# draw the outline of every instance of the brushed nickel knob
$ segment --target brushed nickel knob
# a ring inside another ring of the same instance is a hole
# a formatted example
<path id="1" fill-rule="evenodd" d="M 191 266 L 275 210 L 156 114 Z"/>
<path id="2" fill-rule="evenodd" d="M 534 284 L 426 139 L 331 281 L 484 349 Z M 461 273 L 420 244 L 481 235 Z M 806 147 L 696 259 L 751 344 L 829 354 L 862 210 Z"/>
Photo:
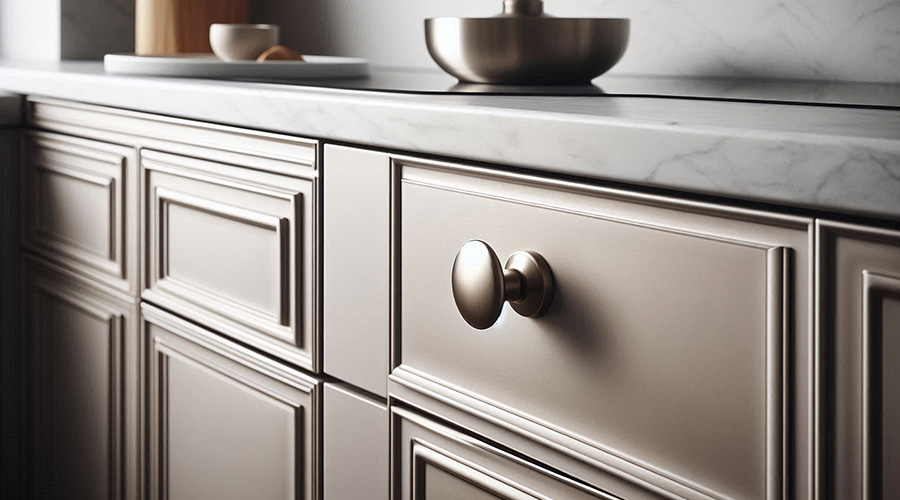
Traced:
<path id="1" fill-rule="evenodd" d="M 454 261 L 452 271 L 452 292 L 458 309 L 464 320 L 475 329 L 486 329 L 493 325 L 500 316 L 504 302 L 509 301 L 512 308 L 519 314 L 526 317 L 539 317 L 546 313 L 553 299 L 553 277 L 549 266 L 543 257 L 534 252 L 522 251 L 512 254 L 503 268 L 496 254 L 488 244 L 479 240 L 470 240 L 460 249 Z"/>

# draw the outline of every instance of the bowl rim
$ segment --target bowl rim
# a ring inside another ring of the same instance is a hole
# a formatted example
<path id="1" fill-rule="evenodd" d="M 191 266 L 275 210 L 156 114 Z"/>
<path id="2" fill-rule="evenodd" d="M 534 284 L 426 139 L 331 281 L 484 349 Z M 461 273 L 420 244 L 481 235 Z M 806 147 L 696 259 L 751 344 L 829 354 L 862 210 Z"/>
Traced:
<path id="1" fill-rule="evenodd" d="M 595 22 L 599 21 L 612 22 L 618 22 L 630 24 L 632 18 L 616 17 L 606 17 L 602 18 L 592 17 L 586 17 L 582 18 L 576 17 L 556 17 L 552 16 L 532 17 L 519 16 L 521 17 L 509 16 L 505 17 L 501 16 L 493 17 L 465 17 L 443 16 L 442 17 L 428 18 L 424 19 L 426 23 L 444 21 L 446 20 L 459 22 L 463 21 L 468 22 L 484 22 L 488 21 L 499 22 L 521 22 L 527 20 L 535 20 L 539 22 Z"/>
<path id="2" fill-rule="evenodd" d="M 279 25 L 273 24 L 259 24 L 231 23 L 214 23 L 210 25 L 210 29 L 222 29 L 237 30 L 237 29 L 244 30 L 255 30 L 266 31 L 279 29 Z"/>

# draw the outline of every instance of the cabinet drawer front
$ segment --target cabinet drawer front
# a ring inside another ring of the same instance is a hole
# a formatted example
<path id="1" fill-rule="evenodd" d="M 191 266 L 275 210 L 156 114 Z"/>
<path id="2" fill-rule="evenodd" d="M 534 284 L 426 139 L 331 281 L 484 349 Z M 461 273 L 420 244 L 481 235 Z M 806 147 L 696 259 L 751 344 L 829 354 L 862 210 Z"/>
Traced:
<path id="1" fill-rule="evenodd" d="M 257 498 L 294 500 L 319 498 L 314 447 L 317 441 L 319 383 L 312 379 L 150 306 L 143 305 L 144 337 L 149 354 L 148 391 L 148 414 L 150 457 L 150 498 L 175 500 L 199 498 L 236 499 Z"/>
<path id="2" fill-rule="evenodd" d="M 394 490 L 401 500 L 452 500 L 462 498 L 477 500 L 545 500 L 551 498 L 573 500 L 613 500 L 615 497 L 581 483 L 570 480 L 498 449 L 477 439 L 451 429 L 422 416 L 396 406 L 391 409 L 395 439 L 392 454 L 396 470 Z"/>
<path id="3" fill-rule="evenodd" d="M 31 353 L 31 375 L 32 401 L 30 417 L 33 438 L 29 448 L 32 459 L 35 498 L 85 498 L 104 499 L 135 498 L 139 490 L 137 465 L 138 449 L 138 354 L 136 306 L 111 297 L 81 283 L 45 272 L 29 264 L 26 268 L 28 342 Z"/>
<path id="4" fill-rule="evenodd" d="M 146 298 L 284 359 L 308 368 L 312 368 L 311 287 L 311 211 L 312 181 L 282 176 L 154 152 L 145 152 L 141 158 L 145 179 L 145 219 L 148 249 Z"/>
<path id="5" fill-rule="evenodd" d="M 449 397 L 483 405 L 498 416 L 566 446 L 585 448 L 588 456 L 657 486 L 689 497 L 780 498 L 783 489 L 785 398 L 784 355 L 785 329 L 805 326 L 804 315 L 792 316 L 788 305 L 793 299 L 803 311 L 805 292 L 790 294 L 805 279 L 808 220 L 772 220 L 769 225 L 696 213 L 637 203 L 574 185 L 559 186 L 520 176 L 503 183 L 483 170 L 472 176 L 430 165 L 401 164 L 399 219 L 399 322 L 395 340 L 395 377 L 432 384 Z M 459 249 L 471 238 L 486 241 L 503 261 L 515 251 L 534 251 L 547 259 L 555 286 L 553 301 L 545 317 L 525 318 L 506 305 L 495 325 L 484 331 L 469 327 L 455 307 L 450 271 Z"/>
<path id="6" fill-rule="evenodd" d="M 83 274 L 127 292 L 137 292 L 137 165 L 131 148 L 49 134 L 35 133 L 27 138 L 24 184 L 25 217 L 23 234 L 25 246 Z"/>

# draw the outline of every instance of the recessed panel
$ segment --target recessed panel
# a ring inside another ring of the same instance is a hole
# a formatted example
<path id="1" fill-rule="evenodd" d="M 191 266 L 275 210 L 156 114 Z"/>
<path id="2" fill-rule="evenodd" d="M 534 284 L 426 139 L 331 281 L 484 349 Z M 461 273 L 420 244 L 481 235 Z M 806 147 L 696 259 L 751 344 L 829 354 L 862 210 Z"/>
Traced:
<path id="1" fill-rule="evenodd" d="M 311 179 L 273 174 L 255 169 L 253 158 L 246 158 L 247 165 L 236 166 L 145 150 L 142 155 L 142 170 L 144 177 L 144 224 L 147 252 L 145 262 L 146 282 L 141 298 L 173 311 L 191 320 L 291 363 L 314 370 L 316 340 L 314 319 L 315 240 L 313 202 L 315 184 Z"/>
<path id="2" fill-rule="evenodd" d="M 23 244 L 30 250 L 62 266 L 129 294 L 137 292 L 138 236 L 137 165 L 134 159 L 135 152 L 133 148 L 83 139 L 37 132 L 27 135 L 23 181 L 22 202 Z"/>
<path id="3" fill-rule="evenodd" d="M 178 357 L 169 356 L 165 361 L 167 381 L 166 414 L 167 418 L 168 500 L 214 499 L 221 500 L 244 500 L 251 498 L 278 500 L 293 500 L 297 498 L 298 436 L 301 419 L 300 410 L 279 401 L 271 395 L 243 385 L 209 369 Z"/>
<path id="4" fill-rule="evenodd" d="M 48 237 L 90 253 L 104 259 L 114 260 L 115 242 L 113 238 L 116 229 L 111 225 L 115 218 L 115 193 L 113 189 L 113 181 L 109 179 L 93 179 L 82 176 L 67 175 L 64 171 L 37 170 L 40 196 L 39 205 L 34 208 L 39 215 L 37 222 L 37 229 Z"/>
<path id="5" fill-rule="evenodd" d="M 166 276 L 205 290 L 270 316 L 277 322 L 281 311 L 282 302 L 288 298 L 283 295 L 283 284 L 285 280 L 282 257 L 284 242 L 276 227 L 260 225 L 208 211 L 173 203 L 167 203 L 167 231 L 165 235 L 167 266 Z"/>
<path id="6" fill-rule="evenodd" d="M 138 362 L 139 356 L 138 341 L 135 329 L 135 304 L 108 293 L 74 273 L 36 264 L 36 259 L 26 255 L 24 271 L 27 313 L 20 318 L 25 329 L 29 356 L 25 362 L 28 369 L 28 445 L 26 456 L 32 470 L 28 480 L 35 499 L 84 498 L 103 500 L 132 499 L 139 489 L 138 409 L 139 403 Z"/>
<path id="7" fill-rule="evenodd" d="M 110 456 L 113 429 L 111 399 L 115 385 L 113 358 L 114 332 L 110 320 L 74 303 L 62 301 L 52 296 L 42 295 L 38 330 L 41 347 L 41 417 L 45 455 L 41 460 L 43 466 L 37 473 L 48 498 L 88 498 L 101 500 L 110 498 L 114 456 Z"/>
<path id="8" fill-rule="evenodd" d="M 278 500 L 313 500 L 321 498 L 319 464 L 319 382 L 266 356 L 238 345 L 218 335 L 145 303 L 142 307 L 145 340 L 149 350 L 147 413 L 148 421 L 148 478 L 149 498 L 156 500 L 190 500 L 197 499 L 240 500 L 251 498 Z"/>

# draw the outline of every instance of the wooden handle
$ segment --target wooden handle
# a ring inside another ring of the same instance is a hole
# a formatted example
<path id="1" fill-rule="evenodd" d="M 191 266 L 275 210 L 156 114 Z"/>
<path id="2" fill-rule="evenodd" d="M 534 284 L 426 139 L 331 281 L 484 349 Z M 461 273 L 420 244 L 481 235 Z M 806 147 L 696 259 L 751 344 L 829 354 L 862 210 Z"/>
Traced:
<path id="1" fill-rule="evenodd" d="M 247 0 L 136 0 L 135 51 L 137 55 L 162 55 L 180 53 L 212 53 L 209 41 L 209 26 L 214 23 L 247 23 L 248 4 Z"/>

